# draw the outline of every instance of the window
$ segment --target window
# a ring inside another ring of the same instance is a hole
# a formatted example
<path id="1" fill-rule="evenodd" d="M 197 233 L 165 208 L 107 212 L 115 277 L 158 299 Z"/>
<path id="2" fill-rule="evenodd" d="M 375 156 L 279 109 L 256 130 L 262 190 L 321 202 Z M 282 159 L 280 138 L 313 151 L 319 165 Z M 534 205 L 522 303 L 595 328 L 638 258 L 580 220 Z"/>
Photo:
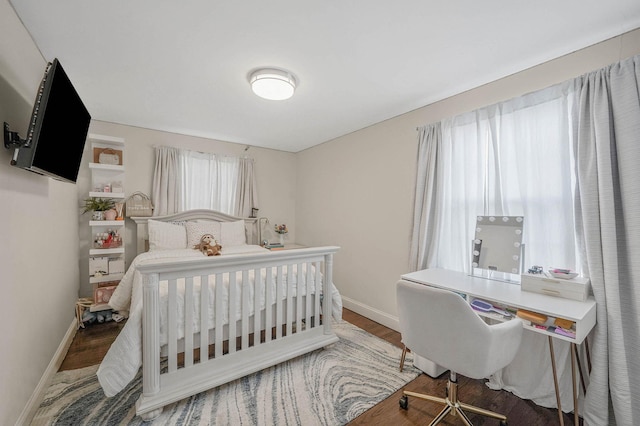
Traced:
<path id="1" fill-rule="evenodd" d="M 156 163 L 153 180 L 153 201 L 155 206 L 154 215 L 165 215 L 192 209 L 210 209 L 241 217 L 249 217 L 257 206 L 257 194 L 253 160 L 249 158 L 216 155 L 163 146 L 158 146 L 156 150 Z"/>
<path id="2" fill-rule="evenodd" d="M 435 249 L 429 256 L 428 267 L 439 267 L 470 272 L 471 254 L 471 242 L 475 233 L 475 223 L 477 215 L 493 215 L 524 216 L 525 266 L 561 267 L 579 269 L 575 239 L 573 205 L 574 186 L 572 169 L 571 140 L 568 123 L 569 109 L 561 85 L 528 95 L 442 121 L 441 141 L 437 164 L 438 195 L 432 202 L 436 203 Z"/>

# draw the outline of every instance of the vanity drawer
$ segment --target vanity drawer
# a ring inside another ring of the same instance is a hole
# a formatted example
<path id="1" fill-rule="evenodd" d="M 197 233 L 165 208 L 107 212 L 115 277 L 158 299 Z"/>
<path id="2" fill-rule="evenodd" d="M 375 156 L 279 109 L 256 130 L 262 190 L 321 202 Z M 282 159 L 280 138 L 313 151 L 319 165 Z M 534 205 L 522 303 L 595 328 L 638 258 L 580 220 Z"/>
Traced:
<path id="1" fill-rule="evenodd" d="M 548 277 L 544 275 L 532 274 L 522 274 L 521 279 L 521 290 L 526 291 L 564 298 L 582 301 L 586 301 L 589 295 L 590 289 L 590 282 L 589 278 L 579 277 L 567 280 Z"/>

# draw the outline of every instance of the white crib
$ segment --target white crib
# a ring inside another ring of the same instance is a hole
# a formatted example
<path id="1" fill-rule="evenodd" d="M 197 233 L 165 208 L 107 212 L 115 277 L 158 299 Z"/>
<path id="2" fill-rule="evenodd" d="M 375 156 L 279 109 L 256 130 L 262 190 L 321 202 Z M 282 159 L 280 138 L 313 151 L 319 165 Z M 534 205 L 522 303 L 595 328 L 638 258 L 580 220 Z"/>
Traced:
<path id="1" fill-rule="evenodd" d="M 332 282 L 333 255 L 340 248 L 331 246 L 270 252 L 265 250 L 256 253 L 179 259 L 170 258 L 136 264 L 142 287 L 142 360 L 143 392 L 136 405 L 136 413 L 146 420 L 156 417 L 166 405 L 336 342 L 338 338 L 331 329 L 332 304 L 335 315 L 334 298 L 340 297 Z M 238 220 L 232 217 L 209 211 L 199 211 L 151 219 L 169 221 L 204 219 L 223 220 Z M 137 218 L 139 239 L 145 239 L 145 219 Z M 255 222 L 247 221 L 247 234 L 257 237 L 259 233 L 249 232 Z"/>

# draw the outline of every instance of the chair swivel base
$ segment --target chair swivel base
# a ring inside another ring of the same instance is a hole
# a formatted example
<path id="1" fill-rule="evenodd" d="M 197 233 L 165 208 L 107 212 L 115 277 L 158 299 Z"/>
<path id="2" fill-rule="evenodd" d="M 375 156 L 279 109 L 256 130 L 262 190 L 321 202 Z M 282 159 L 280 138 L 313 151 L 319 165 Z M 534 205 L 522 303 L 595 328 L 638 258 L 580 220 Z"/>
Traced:
<path id="1" fill-rule="evenodd" d="M 457 399 L 457 383 L 449 379 L 447 386 L 447 398 L 441 398 L 429 395 L 407 391 L 403 391 L 403 395 L 399 402 L 401 408 L 407 410 L 408 408 L 408 396 L 439 403 L 445 406 L 429 425 L 432 426 L 436 425 L 444 419 L 449 414 L 455 417 L 459 417 L 466 426 L 473 426 L 463 409 L 469 412 L 490 417 L 495 418 L 500 420 L 500 426 L 507 426 L 507 417 L 501 414 L 463 403 Z"/>

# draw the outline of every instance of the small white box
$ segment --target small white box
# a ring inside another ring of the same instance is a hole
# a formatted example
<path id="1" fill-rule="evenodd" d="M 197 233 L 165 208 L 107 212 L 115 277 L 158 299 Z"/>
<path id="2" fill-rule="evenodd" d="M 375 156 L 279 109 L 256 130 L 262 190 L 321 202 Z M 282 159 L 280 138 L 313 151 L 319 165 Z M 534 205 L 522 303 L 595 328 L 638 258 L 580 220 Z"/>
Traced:
<path id="1" fill-rule="evenodd" d="M 590 278 L 578 277 L 571 279 L 561 279 L 555 278 L 542 274 L 521 274 L 521 290 L 526 291 L 564 298 L 582 301 L 586 301 L 590 292 Z"/>
<path id="2" fill-rule="evenodd" d="M 89 257 L 89 276 L 95 276 L 97 272 L 102 275 L 106 275 L 109 274 L 109 257 Z"/>
<path id="3" fill-rule="evenodd" d="M 124 259 L 110 259 L 108 262 L 109 275 L 118 274 L 124 274 L 124 270 L 125 268 L 124 263 Z"/>
<path id="4" fill-rule="evenodd" d="M 413 353 L 413 365 L 431 377 L 436 378 L 443 374 L 447 369 L 439 365 L 428 359 Z"/>

